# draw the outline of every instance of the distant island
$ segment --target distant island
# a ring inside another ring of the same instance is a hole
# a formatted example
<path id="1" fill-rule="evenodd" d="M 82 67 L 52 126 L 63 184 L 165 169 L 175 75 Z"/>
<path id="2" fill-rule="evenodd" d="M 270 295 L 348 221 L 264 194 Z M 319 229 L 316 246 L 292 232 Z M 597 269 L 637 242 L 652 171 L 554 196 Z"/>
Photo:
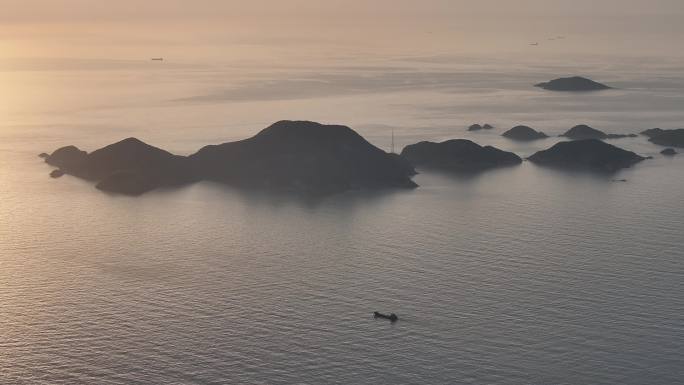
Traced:
<path id="1" fill-rule="evenodd" d="M 544 88 L 542 89 L 553 91 L 575 92 L 580 91 L 595 91 L 611 89 L 611 87 L 581 76 L 576 76 L 572 77 L 560 78 L 545 82 L 536 84 L 535 87 Z"/>
<path id="2" fill-rule="evenodd" d="M 641 134 L 648 137 L 650 142 L 663 146 L 676 147 L 684 148 L 684 129 L 672 129 L 670 130 L 666 129 L 654 128 L 641 132 Z"/>
<path id="3" fill-rule="evenodd" d="M 439 143 L 425 141 L 407 146 L 401 151 L 401 156 L 417 167 L 421 167 L 466 173 L 476 172 L 498 167 L 518 165 L 522 163 L 522 159 L 514 153 L 508 152 L 489 146 L 481 146 L 469 140 L 461 139 L 455 139 Z"/>
<path id="4" fill-rule="evenodd" d="M 305 192 L 319 194 L 331 193 L 354 189 L 399 188 L 412 188 L 418 186 L 410 179 L 416 172 L 409 163 L 398 155 L 387 153 L 372 145 L 348 126 L 328 125 L 304 121 L 280 121 L 263 130 L 251 138 L 235 142 L 206 146 L 196 153 L 187 157 L 175 155 L 134 138 L 129 138 L 89 153 L 72 146 L 63 147 L 46 156 L 42 154 L 48 164 L 58 167 L 60 172 L 96 182 L 99 190 L 130 195 L 139 195 L 160 187 L 180 186 L 202 180 L 211 180 L 242 187 Z"/>
<path id="5" fill-rule="evenodd" d="M 586 139 L 574 141 L 558 143 L 549 149 L 537 152 L 528 158 L 529 161 L 541 165 L 569 169 L 581 169 L 604 172 L 615 172 L 621 169 L 629 167 L 647 158 L 640 156 L 633 152 L 622 149 L 597 139 Z"/>
<path id="6" fill-rule="evenodd" d="M 604 132 L 591 127 L 587 125 L 582 124 L 575 126 L 560 136 L 569 138 L 574 140 L 591 139 L 614 139 L 630 137 L 636 137 L 639 135 L 633 134 L 608 134 Z"/>
<path id="7" fill-rule="evenodd" d="M 492 125 L 488 124 L 484 124 L 482 125 L 478 124 L 474 124 L 468 127 L 468 131 L 471 131 L 490 130 L 494 128 Z"/>
<path id="8" fill-rule="evenodd" d="M 507 131 L 501 135 L 510 139 L 521 141 L 530 141 L 540 139 L 549 138 L 546 134 L 540 131 L 537 131 L 530 127 L 522 125 L 518 125 Z"/>

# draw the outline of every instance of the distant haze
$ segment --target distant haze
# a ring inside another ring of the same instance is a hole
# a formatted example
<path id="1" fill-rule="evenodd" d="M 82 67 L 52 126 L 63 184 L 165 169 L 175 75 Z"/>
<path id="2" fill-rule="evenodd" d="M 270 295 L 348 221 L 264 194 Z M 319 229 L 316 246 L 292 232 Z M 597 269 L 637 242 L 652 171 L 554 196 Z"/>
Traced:
<path id="1" fill-rule="evenodd" d="M 206 0 L 202 1 L 162 0 L 99 2 L 88 0 L 2 0 L 0 19 L 0 59 L 11 57 L 46 57 L 133 58 L 152 55 L 171 55 L 180 59 L 202 57 L 237 59 L 262 54 L 275 46 L 291 55 L 302 53 L 326 55 L 352 53 L 384 54 L 470 53 L 494 56 L 500 53 L 515 53 L 537 55 L 568 53 L 587 54 L 653 55 L 676 57 L 684 56 L 681 41 L 684 36 L 684 2 L 677 0 L 587 0 L 565 1 L 521 0 L 517 1 L 465 0 L 325 0 L 262 0 L 246 1 Z M 550 39 L 565 36 L 563 41 Z M 530 43 L 541 43 L 532 49 Z"/>
<path id="2" fill-rule="evenodd" d="M 529 162 L 476 174 L 446 174 L 418 168 L 417 189 L 352 192 L 321 198 L 249 190 L 206 181 L 182 187 L 160 189 L 135 198 L 98 192 L 93 183 L 66 175 L 56 180 L 38 154 L 72 144 L 89 152 L 131 136 L 178 155 L 190 155 L 206 145 L 244 140 L 280 119 L 346 124 L 383 151 L 400 150 L 414 143 L 462 138 L 527 157 L 565 140 L 558 135 L 581 123 L 611 134 L 635 134 L 649 128 L 684 128 L 684 0 L 269 0 L 0 0 L 0 384 L 177 384 L 181 383 L 270 384 L 577 384 L 672 385 L 684 379 L 684 154 L 668 157 L 644 136 L 610 140 L 610 144 L 653 158 L 615 174 L 563 171 Z M 278 172 L 301 158 L 307 167 L 329 171 L 338 159 L 325 146 L 293 156 L 282 141 L 269 139 L 269 151 L 210 162 L 217 180 L 226 169 L 245 173 L 273 163 L 253 180 L 313 181 Z M 578 74 L 610 86 L 613 90 L 588 93 L 547 92 L 533 84 Z M 332 185 L 377 169 L 363 159 L 320 183 Z M 521 123 L 550 136 L 537 141 L 514 141 L 500 134 Z M 372 319 L 375 310 L 399 315 L 397 324 Z M 494 125 L 490 130 L 466 131 L 474 123 Z"/>

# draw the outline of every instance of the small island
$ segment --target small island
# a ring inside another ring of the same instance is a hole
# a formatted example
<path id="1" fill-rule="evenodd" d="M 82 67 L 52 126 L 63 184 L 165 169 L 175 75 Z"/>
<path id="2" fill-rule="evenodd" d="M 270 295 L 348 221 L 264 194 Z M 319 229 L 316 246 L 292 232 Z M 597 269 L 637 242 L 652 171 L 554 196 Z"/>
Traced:
<path id="1" fill-rule="evenodd" d="M 665 156 L 674 156 L 678 154 L 678 152 L 672 148 L 669 148 L 662 150 L 660 153 Z"/>
<path id="2" fill-rule="evenodd" d="M 44 159 L 49 164 L 59 168 L 57 174 L 68 174 L 96 182 L 99 190 L 130 195 L 139 195 L 156 188 L 179 186 L 202 180 L 210 180 L 246 188 L 326 194 L 355 189 L 412 188 L 418 186 L 410 179 L 416 172 L 405 159 L 395 154 L 390 154 L 372 145 L 349 127 L 302 121 L 281 121 L 270 126 L 251 138 L 240 141 L 208 146 L 189 156 L 179 156 L 149 145 L 135 138 L 129 138 L 89 153 L 72 146 L 60 148 Z"/>
<path id="3" fill-rule="evenodd" d="M 573 140 L 594 139 L 616 139 L 630 137 L 637 137 L 637 134 L 608 134 L 604 132 L 584 124 L 575 126 L 560 136 L 561 137 L 566 137 Z"/>
<path id="4" fill-rule="evenodd" d="M 540 131 L 537 131 L 530 127 L 521 125 L 518 125 L 509 130 L 501 135 L 513 140 L 524 141 L 531 141 L 535 140 L 549 138 L 546 134 Z"/>
<path id="5" fill-rule="evenodd" d="M 401 153 L 402 157 L 406 158 L 410 163 L 418 167 L 422 167 L 462 173 L 472 173 L 498 167 L 513 166 L 522 163 L 522 159 L 514 153 L 508 152 L 489 146 L 481 146 L 469 140 L 461 139 L 455 139 L 439 143 L 425 141 L 405 147 Z"/>
<path id="6" fill-rule="evenodd" d="M 622 149 L 597 139 L 586 139 L 574 141 L 558 143 L 552 147 L 546 150 L 540 151 L 529 157 L 528 160 L 539 165 L 568 169 L 578 169 L 612 173 L 624 168 L 627 168 L 646 159 L 645 157 L 640 156 L 633 152 Z"/>
<path id="7" fill-rule="evenodd" d="M 482 125 L 478 124 L 474 124 L 468 127 L 468 131 L 471 131 L 490 130 L 494 128 L 492 125 L 488 124 L 484 124 Z"/>
<path id="8" fill-rule="evenodd" d="M 575 76 L 573 77 L 560 78 L 545 82 L 536 84 L 535 87 L 537 87 L 552 91 L 570 92 L 593 91 L 597 91 L 611 89 L 611 87 L 581 76 Z"/>

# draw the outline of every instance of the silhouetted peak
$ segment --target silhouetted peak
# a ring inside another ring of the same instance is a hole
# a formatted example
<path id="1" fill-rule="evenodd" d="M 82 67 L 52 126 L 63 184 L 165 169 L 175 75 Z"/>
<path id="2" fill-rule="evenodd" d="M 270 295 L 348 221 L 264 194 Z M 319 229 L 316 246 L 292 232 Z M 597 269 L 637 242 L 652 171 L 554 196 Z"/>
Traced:
<path id="1" fill-rule="evenodd" d="M 279 121 L 261 131 L 256 135 L 245 140 L 204 147 L 190 158 L 198 174 L 205 178 L 254 187 L 282 188 L 296 190 L 338 191 L 361 187 L 415 187 L 410 178 L 415 172 L 409 163 L 395 155 L 387 153 L 371 144 L 349 127 L 338 125 L 328 125 L 307 121 Z"/>
<path id="2" fill-rule="evenodd" d="M 90 155 L 95 158 L 106 155 L 118 155 L 122 156 L 133 157 L 142 155 L 173 156 L 172 154 L 166 151 L 150 145 L 134 137 L 130 137 L 109 145 L 93 152 Z"/>
<path id="3" fill-rule="evenodd" d="M 115 148 L 119 147 L 124 148 L 154 148 L 154 147 L 144 142 L 137 138 L 133 137 L 127 138 L 114 143 L 103 148 Z"/>
<path id="4" fill-rule="evenodd" d="M 508 131 L 519 132 L 528 132 L 535 131 L 535 130 L 528 126 L 523 125 L 519 125 L 514 127 L 510 130 Z"/>
<path id="5" fill-rule="evenodd" d="M 478 151 L 484 148 L 484 147 L 470 140 L 464 139 L 451 139 L 439 143 L 427 141 L 422 141 L 414 145 L 408 146 L 404 150 L 413 146 L 420 147 L 427 149 L 429 148 L 437 150 L 438 149 L 442 149 L 448 151 L 469 152 L 473 152 Z"/>
<path id="6" fill-rule="evenodd" d="M 611 87 L 581 76 L 571 76 L 573 77 L 558 78 L 550 81 L 536 84 L 535 87 L 539 87 L 547 90 L 558 91 L 594 91 L 610 89 Z"/>
<path id="7" fill-rule="evenodd" d="M 81 154 L 85 155 L 86 153 L 87 152 L 81 150 L 77 147 L 73 145 L 69 145 L 60 148 L 54 151 L 49 157 L 54 156 L 59 156 L 63 154 Z"/>
<path id="8" fill-rule="evenodd" d="M 275 123 L 259 132 L 255 137 L 272 135 L 275 136 L 303 135 L 316 135 L 336 133 L 339 134 L 356 134 L 351 128 L 340 125 L 327 125 L 316 122 L 308 121 L 299 121 L 283 120 Z"/>
<path id="9" fill-rule="evenodd" d="M 340 125 L 327 125 L 315 122 L 307 121 L 294 121 L 284 120 L 275 123 L 261 131 L 251 139 L 257 141 L 277 141 L 282 145 L 298 143 L 310 143 L 314 144 L 333 143 L 342 144 L 349 141 L 356 142 L 367 142 L 361 136 L 349 127 Z"/>
<path id="10" fill-rule="evenodd" d="M 482 146 L 470 140 L 464 139 L 453 139 L 442 142 L 441 144 L 447 147 L 451 148 L 468 149 L 477 150 L 482 148 Z"/>
<path id="11" fill-rule="evenodd" d="M 564 168 L 569 168 L 588 169 L 598 171 L 613 172 L 630 166 L 646 159 L 633 152 L 622 149 L 597 139 L 585 139 L 567 142 L 561 142 L 546 150 L 540 151 L 528 158 L 531 161 L 538 164 Z"/>
<path id="12" fill-rule="evenodd" d="M 571 149 L 591 151 L 599 150 L 614 149 L 619 148 L 610 144 L 609 144 L 597 139 L 586 139 L 582 140 L 568 142 L 560 142 L 553 146 L 554 147 L 560 149 Z"/>
<path id="13" fill-rule="evenodd" d="M 117 142 L 118 143 L 124 145 L 148 145 L 139 139 L 134 137 L 130 137 Z"/>
<path id="14" fill-rule="evenodd" d="M 530 127 L 522 125 L 518 125 L 509 130 L 502 134 L 502 136 L 512 139 L 517 140 L 529 140 L 542 139 L 547 137 L 547 135 L 540 131 L 537 131 Z"/>
<path id="15" fill-rule="evenodd" d="M 600 131 L 589 126 L 585 124 L 580 124 L 575 126 L 570 130 L 589 132 L 600 132 Z"/>
<path id="16" fill-rule="evenodd" d="M 560 136 L 575 139 L 602 139 L 607 137 L 607 134 L 599 130 L 593 128 L 585 124 L 581 124 L 573 127 L 569 130 Z"/>
<path id="17" fill-rule="evenodd" d="M 87 152 L 83 151 L 72 145 L 61 147 L 45 158 L 45 162 L 56 167 L 63 168 L 72 168 L 80 166 L 84 162 L 87 157 Z"/>

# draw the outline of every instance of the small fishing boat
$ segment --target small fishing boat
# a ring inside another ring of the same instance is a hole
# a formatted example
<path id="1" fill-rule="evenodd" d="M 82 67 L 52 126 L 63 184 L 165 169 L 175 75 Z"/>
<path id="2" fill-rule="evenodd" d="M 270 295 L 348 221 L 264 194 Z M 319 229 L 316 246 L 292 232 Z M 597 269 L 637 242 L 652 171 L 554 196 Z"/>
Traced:
<path id="1" fill-rule="evenodd" d="M 398 321 L 398 317 L 396 314 L 392 313 L 388 315 L 376 311 L 375 313 L 374 311 L 374 318 L 380 318 L 389 320 L 394 323 L 394 322 Z"/>

